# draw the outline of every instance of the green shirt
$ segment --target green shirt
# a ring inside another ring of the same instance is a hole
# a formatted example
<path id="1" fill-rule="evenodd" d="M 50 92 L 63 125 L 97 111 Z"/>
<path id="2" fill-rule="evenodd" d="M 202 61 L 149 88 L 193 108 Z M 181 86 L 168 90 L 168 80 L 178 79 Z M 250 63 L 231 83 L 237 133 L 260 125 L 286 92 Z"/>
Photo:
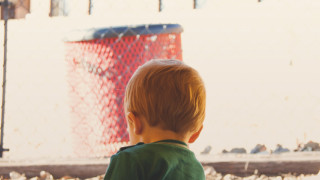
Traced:
<path id="1" fill-rule="evenodd" d="M 121 148 L 119 152 L 111 157 L 110 163 L 107 170 L 104 180 L 205 180 L 204 170 L 202 166 L 195 156 L 193 152 L 189 150 L 184 142 L 173 140 L 165 140 L 147 144 L 139 143 L 137 145 Z"/>

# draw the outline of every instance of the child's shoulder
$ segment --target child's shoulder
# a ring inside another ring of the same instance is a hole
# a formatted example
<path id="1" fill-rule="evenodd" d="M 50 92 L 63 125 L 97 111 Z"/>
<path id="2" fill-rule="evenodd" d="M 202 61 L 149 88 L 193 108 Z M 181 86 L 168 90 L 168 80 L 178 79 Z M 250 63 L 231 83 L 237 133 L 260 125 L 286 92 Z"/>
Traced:
<path id="1" fill-rule="evenodd" d="M 126 155 L 137 156 L 137 155 L 145 153 L 146 151 L 150 151 L 150 149 L 153 149 L 153 145 L 151 144 L 146 144 L 142 142 L 140 142 L 135 145 L 121 147 L 117 153 L 115 154 L 118 155 Z"/>
<path id="2" fill-rule="evenodd" d="M 119 151 L 118 152 L 118 153 L 124 151 L 130 151 L 136 149 L 139 145 L 140 147 L 138 148 L 142 147 L 140 146 L 145 144 L 142 142 L 140 142 L 135 145 L 121 147 Z"/>
<path id="3" fill-rule="evenodd" d="M 147 145 L 141 142 L 140 142 L 135 145 L 121 147 L 117 153 L 112 156 L 113 158 L 117 157 L 118 158 L 122 157 L 125 158 L 136 158 L 134 157 L 139 156 L 139 154 L 143 154 L 143 153 L 145 150 L 145 145 Z"/>
<path id="4" fill-rule="evenodd" d="M 117 153 L 116 155 L 119 156 L 129 156 L 133 157 L 137 156 L 139 159 L 143 159 L 147 157 L 150 158 L 154 158 L 163 156 L 165 157 L 169 155 L 174 156 L 178 158 L 181 156 L 186 157 L 195 158 L 195 154 L 186 147 L 181 146 L 177 145 L 158 142 L 152 143 L 147 143 L 147 144 L 140 142 L 135 145 L 122 147 Z"/>

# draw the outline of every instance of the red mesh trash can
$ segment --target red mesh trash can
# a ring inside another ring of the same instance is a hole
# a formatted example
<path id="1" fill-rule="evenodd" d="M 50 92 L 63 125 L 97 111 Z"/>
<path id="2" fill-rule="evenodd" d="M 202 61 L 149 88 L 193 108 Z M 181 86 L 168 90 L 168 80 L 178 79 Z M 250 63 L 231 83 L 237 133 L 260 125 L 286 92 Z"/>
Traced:
<path id="1" fill-rule="evenodd" d="M 152 59 L 175 59 L 182 60 L 181 41 L 180 35 L 183 30 L 181 26 L 177 24 L 157 24 L 153 25 L 149 25 L 117 27 L 80 31 L 75 31 L 69 35 L 65 41 L 66 47 L 66 59 L 68 66 L 68 80 L 70 92 L 70 102 L 72 131 L 74 143 L 73 147 L 76 157 L 107 157 L 118 151 L 119 147 L 126 145 L 129 140 L 126 123 L 123 110 L 123 99 L 126 84 L 135 70 L 142 64 Z"/>

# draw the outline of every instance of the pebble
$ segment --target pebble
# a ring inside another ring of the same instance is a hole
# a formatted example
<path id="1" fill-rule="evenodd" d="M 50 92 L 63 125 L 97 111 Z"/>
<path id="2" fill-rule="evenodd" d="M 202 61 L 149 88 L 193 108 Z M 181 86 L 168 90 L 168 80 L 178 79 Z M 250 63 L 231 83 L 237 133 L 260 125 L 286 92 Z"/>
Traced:
<path id="1" fill-rule="evenodd" d="M 13 171 L 9 173 L 9 176 L 11 180 L 26 180 L 27 178 L 26 179 L 25 174 L 21 174 L 15 171 Z"/>

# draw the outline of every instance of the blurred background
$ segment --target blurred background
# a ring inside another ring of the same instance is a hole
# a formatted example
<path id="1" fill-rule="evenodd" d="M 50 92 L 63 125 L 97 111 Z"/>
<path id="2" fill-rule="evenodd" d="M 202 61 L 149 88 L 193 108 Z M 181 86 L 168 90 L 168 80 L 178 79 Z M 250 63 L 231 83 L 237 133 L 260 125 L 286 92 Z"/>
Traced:
<path id="1" fill-rule="evenodd" d="M 6 39 L 3 35 L 7 32 L 7 49 L 5 111 L 2 129 L 3 147 L 11 150 L 3 152 L 3 158 L 14 159 L 37 158 L 56 158 L 77 157 L 77 136 L 87 128 L 100 139 L 117 136 L 113 131 L 103 131 L 103 123 L 95 124 L 97 116 L 90 116 L 96 107 L 87 108 L 91 105 L 86 102 L 84 109 L 77 109 L 86 115 L 86 123 L 79 129 L 75 120 L 75 111 L 70 104 L 74 103 L 72 84 L 75 80 L 70 78 L 77 70 L 72 69 L 70 63 L 73 59 L 68 58 L 75 50 L 70 50 L 65 38 L 74 35 L 75 30 L 84 30 L 92 32 L 101 28 L 134 27 L 138 25 L 167 24 L 178 24 L 184 29 L 175 36 L 168 35 L 170 42 L 181 34 L 181 44 L 175 41 L 167 47 L 180 46 L 182 50 L 170 58 L 178 57 L 199 71 L 204 80 L 207 90 L 207 112 L 203 132 L 197 142 L 189 147 L 198 154 L 211 145 L 211 153 L 220 153 L 224 149 L 229 150 L 236 147 L 242 147 L 249 151 L 258 144 L 265 144 L 268 149 L 273 150 L 278 143 L 292 150 L 297 148 L 298 144 L 310 141 L 320 141 L 320 10 L 320 1 L 312 0 L 178 0 L 9 0 L 7 30 L 4 27 L 5 17 L 3 4 L 1 9 L 0 40 L 3 45 Z M 81 34 L 76 36 L 81 41 L 77 47 L 79 51 L 88 44 L 93 47 L 100 43 L 107 44 L 106 40 L 100 38 L 96 41 L 84 40 L 87 34 Z M 84 83 L 76 89 L 85 94 L 77 100 L 91 96 L 92 90 L 86 91 L 90 78 L 85 80 L 77 78 Z M 103 157 L 108 155 L 100 152 L 94 153 L 82 154 L 83 157 Z M 133 46 L 121 40 L 122 44 L 117 46 L 119 49 Z M 108 144 L 101 148 L 96 144 L 88 144 L 93 148 L 104 150 Z M 126 138 L 120 139 L 116 147 L 125 145 Z M 116 38 L 121 39 L 123 34 L 116 30 Z M 4 49 L 0 48 L 0 57 L 4 57 Z M 148 34 L 152 41 L 154 31 Z M 140 34 L 135 34 L 136 39 L 140 39 Z"/>

